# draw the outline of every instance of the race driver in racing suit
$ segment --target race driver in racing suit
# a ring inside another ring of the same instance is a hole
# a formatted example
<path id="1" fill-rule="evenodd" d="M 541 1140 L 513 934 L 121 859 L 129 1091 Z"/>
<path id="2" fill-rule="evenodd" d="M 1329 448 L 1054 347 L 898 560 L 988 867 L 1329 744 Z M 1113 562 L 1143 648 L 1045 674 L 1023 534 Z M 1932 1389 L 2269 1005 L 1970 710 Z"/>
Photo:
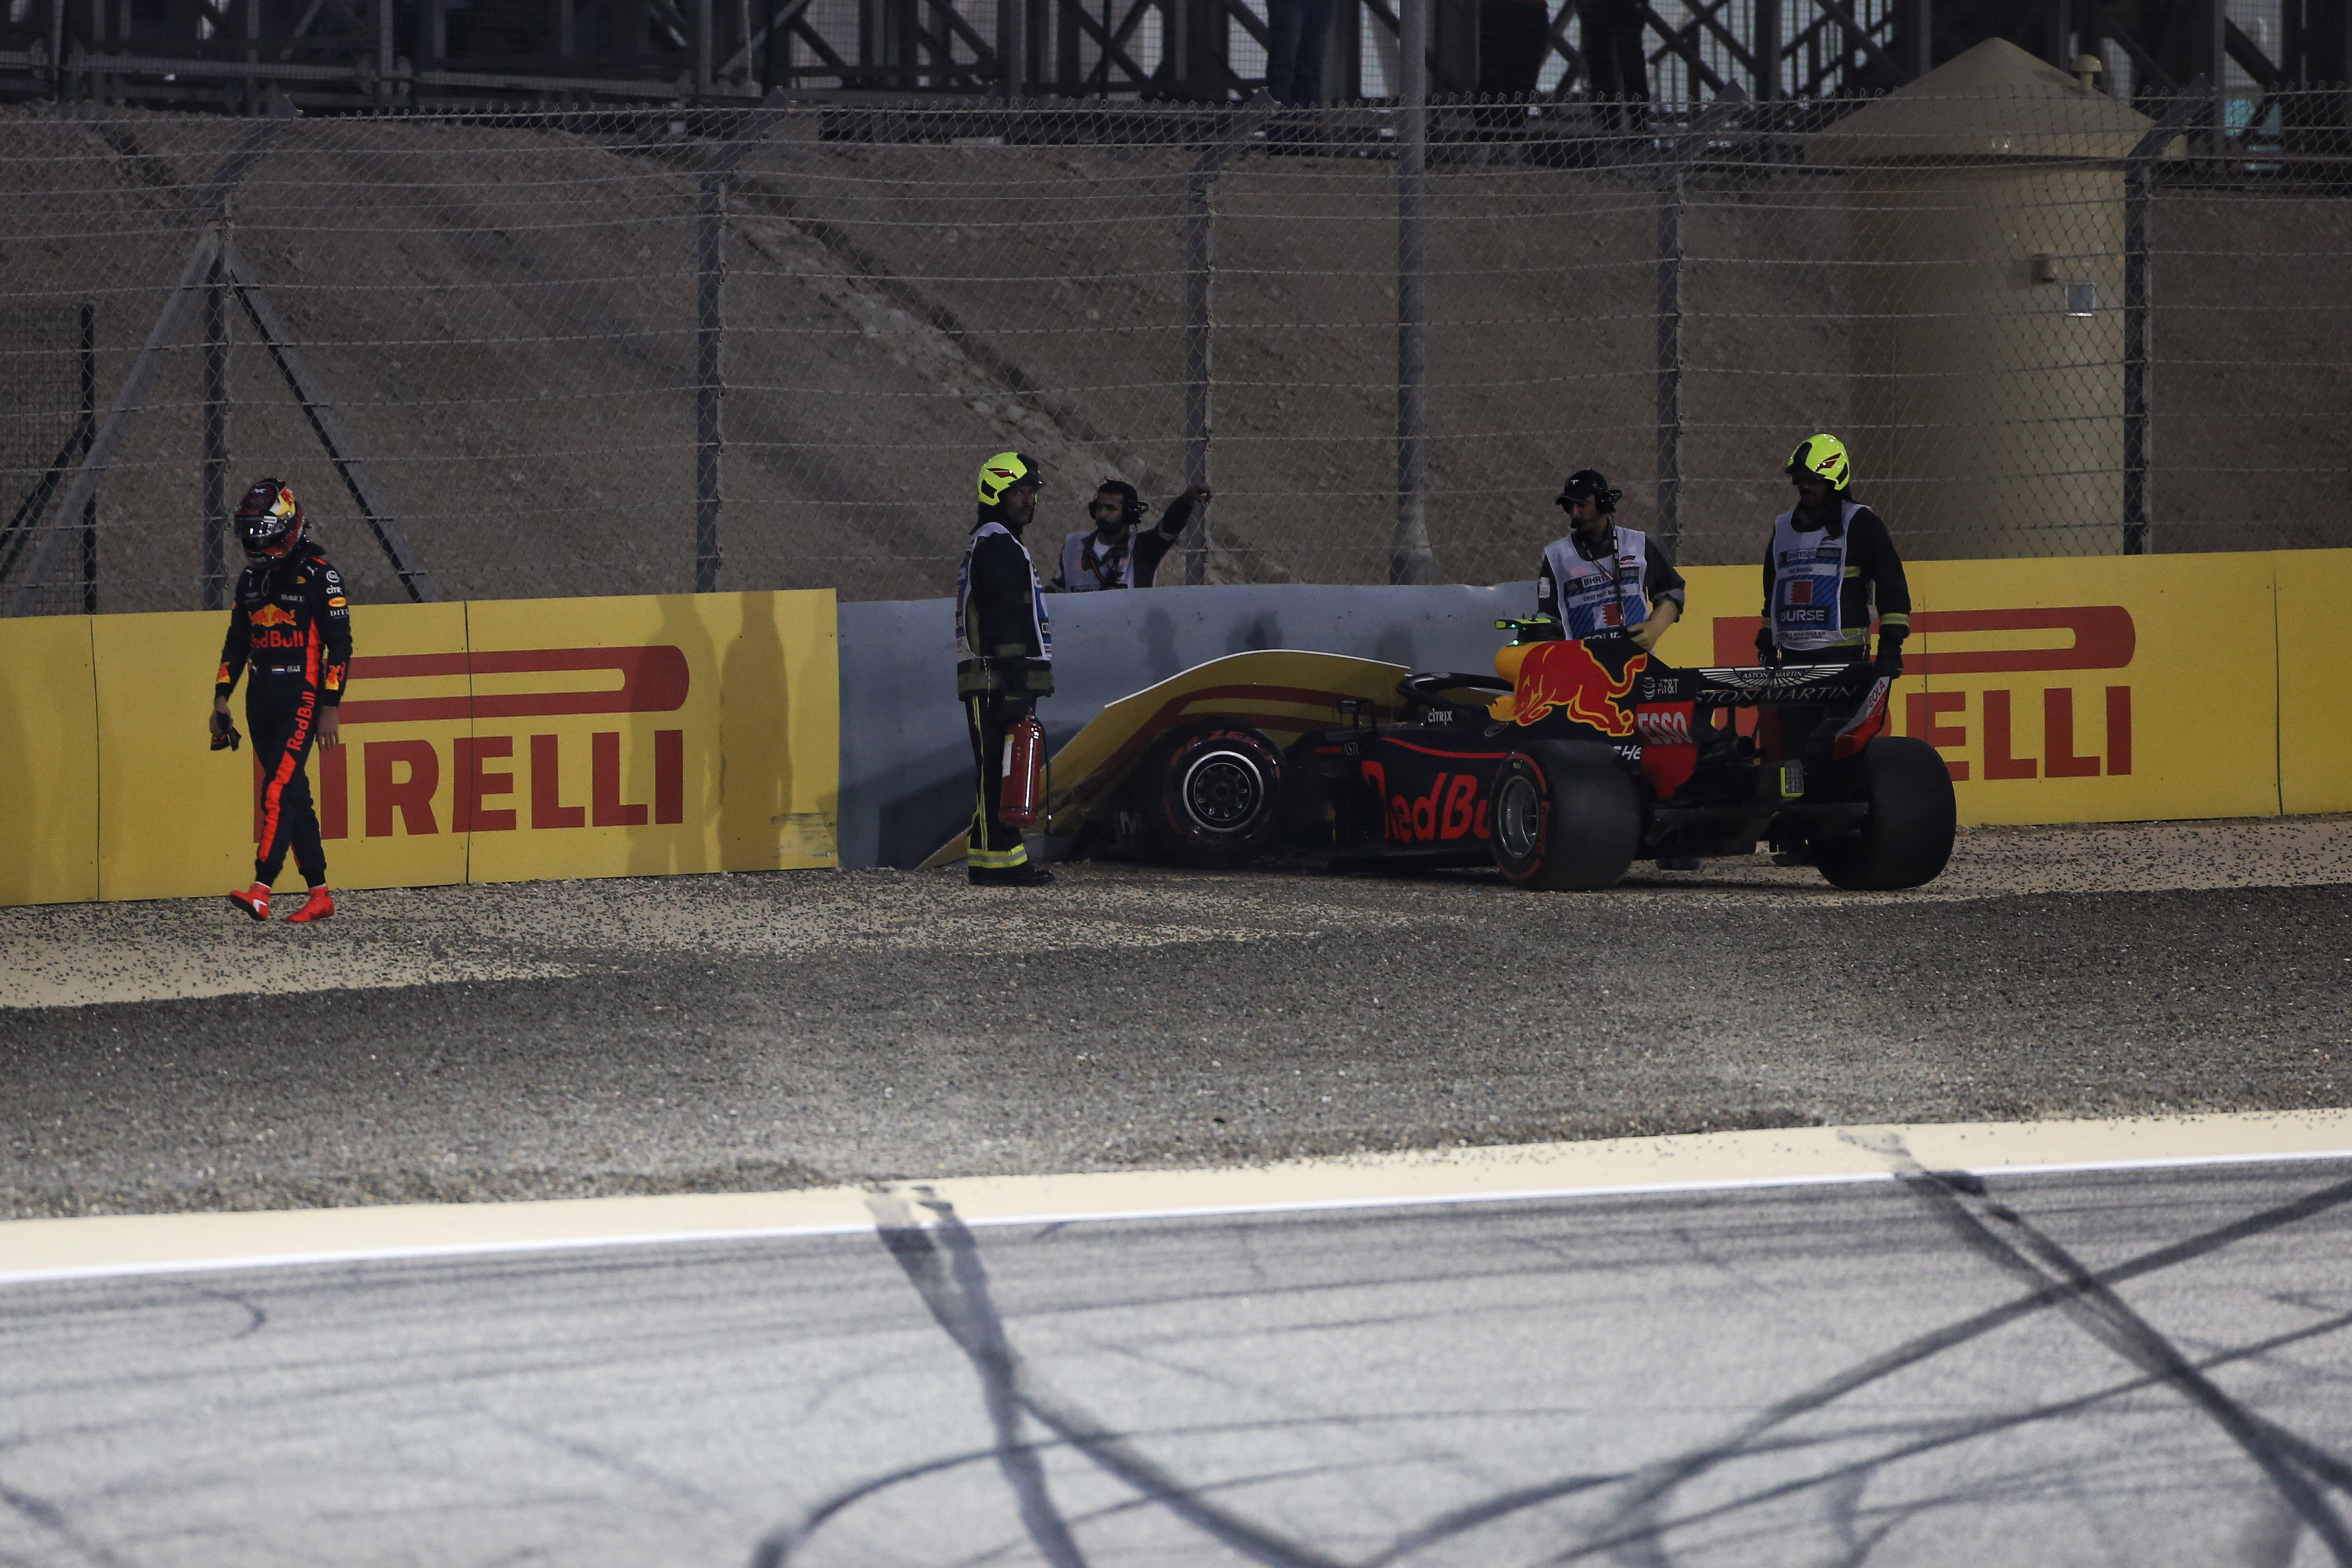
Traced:
<path id="1" fill-rule="evenodd" d="M 1756 644 L 1766 663 L 1870 664 L 1874 678 L 1857 704 L 1786 705 L 1779 710 L 1782 754 L 1801 761 L 1809 773 L 1854 752 L 1885 729 L 1889 690 L 1903 670 L 1901 648 L 1909 633 L 1910 597 L 1904 566 L 1885 523 L 1872 509 L 1850 499 L 1853 469 L 1848 451 L 1836 437 L 1817 433 L 1792 451 L 1786 470 L 1799 495 L 1794 507 L 1776 519 L 1762 571 L 1764 621 Z M 1871 660 L 1868 636 L 1874 618 L 1879 633 L 1876 659 Z"/>
<path id="2" fill-rule="evenodd" d="M 306 924 L 333 914 L 320 832 L 304 768 L 313 741 L 329 750 L 340 744 L 340 705 L 352 654 L 349 606 L 342 580 L 320 550 L 305 540 L 306 521 L 291 489 L 271 477 L 252 485 L 239 504 L 236 522 L 250 563 L 238 579 L 216 681 L 211 724 L 213 750 L 234 749 L 239 737 L 229 717 L 229 697 L 249 665 L 246 713 L 263 777 L 255 877 L 251 888 L 227 895 L 232 904 L 257 921 L 269 919 L 271 889 L 290 847 L 309 888 L 308 899 L 287 920 Z"/>

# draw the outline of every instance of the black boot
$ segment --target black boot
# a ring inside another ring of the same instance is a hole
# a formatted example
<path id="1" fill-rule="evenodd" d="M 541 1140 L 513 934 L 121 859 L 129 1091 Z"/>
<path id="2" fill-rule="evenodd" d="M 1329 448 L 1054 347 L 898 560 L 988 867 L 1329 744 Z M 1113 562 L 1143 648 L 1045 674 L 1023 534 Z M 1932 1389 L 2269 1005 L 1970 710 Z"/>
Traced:
<path id="1" fill-rule="evenodd" d="M 971 886 L 1041 886 L 1055 881 L 1054 874 L 1044 866 L 1034 863 L 1024 863 L 1016 867 L 991 868 L 968 867 L 968 880 Z"/>

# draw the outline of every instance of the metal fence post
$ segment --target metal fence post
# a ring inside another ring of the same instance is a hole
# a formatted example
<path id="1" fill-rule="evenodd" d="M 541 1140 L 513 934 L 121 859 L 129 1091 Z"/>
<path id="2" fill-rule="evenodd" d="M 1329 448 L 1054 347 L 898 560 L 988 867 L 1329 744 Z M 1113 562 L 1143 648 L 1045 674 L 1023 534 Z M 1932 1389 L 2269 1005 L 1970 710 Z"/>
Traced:
<path id="1" fill-rule="evenodd" d="M 700 182 L 698 257 L 696 515 L 695 592 L 716 592 L 720 563 L 720 454 L 723 438 L 721 361 L 726 174 L 707 173 Z"/>
<path id="2" fill-rule="evenodd" d="M 1213 188 L 1219 173 L 1236 155 L 1276 105 L 1269 94 L 1260 88 L 1219 140 L 1201 155 L 1191 172 L 1187 188 L 1184 469 L 1186 487 L 1211 485 L 1213 373 L 1213 328 L 1214 237 Z M 1207 506 L 1197 507 L 1186 531 L 1186 584 L 1198 586 L 1205 582 L 1210 542 Z"/>
<path id="3" fill-rule="evenodd" d="M 224 254 L 216 252 L 204 300 L 204 324 L 202 468 L 201 589 L 203 608 L 215 611 L 225 606 L 226 584 L 226 482 L 230 394 L 228 380 L 230 284 Z"/>
<path id="4" fill-rule="evenodd" d="M 776 123 L 788 101 L 782 88 L 772 89 L 704 170 L 699 180 L 697 258 L 696 409 L 696 531 L 695 592 L 716 592 L 722 558 L 721 546 L 724 370 L 723 366 L 726 193 L 734 170 Z"/>
<path id="5" fill-rule="evenodd" d="M 83 301 L 79 308 L 79 416 L 78 434 L 79 448 L 86 453 L 96 436 L 96 364 L 95 301 Z M 85 614 L 95 614 L 98 610 L 97 495 L 93 489 L 83 505 L 83 566 Z"/>
<path id="6" fill-rule="evenodd" d="M 1682 424 L 1679 397 L 1682 365 L 1680 282 L 1684 252 L 1682 226 L 1685 205 L 1685 176 L 1689 163 L 1736 115 L 1742 97 L 1735 89 L 1696 117 L 1688 132 L 1665 148 L 1659 179 L 1656 268 L 1656 441 L 1657 540 L 1669 562 L 1677 558 L 1679 541 L 1679 439 Z"/>
<path id="7" fill-rule="evenodd" d="M 395 68 L 394 0 L 376 0 L 375 91 L 383 106 L 389 107 L 393 101 Z"/>
<path id="8" fill-rule="evenodd" d="M 1400 584 L 1426 584 L 1435 575 L 1426 513 L 1427 482 L 1425 353 L 1426 310 L 1425 289 L 1426 257 L 1429 0 L 1400 0 L 1400 85 L 1397 148 L 1398 252 L 1396 287 L 1398 331 L 1396 471 L 1397 510 L 1390 559 L 1390 582 Z"/>
<path id="9" fill-rule="evenodd" d="M 2123 552 L 2126 554 L 2149 553 L 2148 462 L 2149 455 L 2149 361 L 2151 331 L 2147 224 L 2154 163 L 2206 102 L 2210 89 L 2201 76 L 2173 100 L 2155 128 L 2144 135 L 2127 156 L 2125 174 L 2124 300 Z"/>
<path id="10" fill-rule="evenodd" d="M 1025 0 L 999 0 L 998 49 L 1002 94 L 1008 106 L 1018 102 L 1026 92 L 1025 77 L 1028 52 L 1029 26 Z"/>

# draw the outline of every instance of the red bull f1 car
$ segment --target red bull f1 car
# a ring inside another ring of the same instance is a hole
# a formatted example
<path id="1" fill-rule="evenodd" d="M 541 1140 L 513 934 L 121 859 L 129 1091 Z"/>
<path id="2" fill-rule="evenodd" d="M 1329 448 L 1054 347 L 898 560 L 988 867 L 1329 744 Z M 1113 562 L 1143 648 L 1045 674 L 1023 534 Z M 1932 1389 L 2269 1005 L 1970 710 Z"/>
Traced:
<path id="1" fill-rule="evenodd" d="M 1079 850 L 1231 867 L 1273 852 L 1319 857 L 1340 868 L 1382 862 L 1496 866 L 1510 881 L 1539 889 L 1591 889 L 1614 885 L 1636 860 L 1688 861 L 1772 850 L 1847 889 L 1903 889 L 1926 884 L 1944 869 L 1954 840 L 1956 806 L 1948 768 L 1924 742 L 1885 734 L 1889 682 L 1864 664 L 1678 669 L 1622 637 L 1540 640 L 1549 623 L 1501 622 L 1521 637 L 1497 654 L 1496 677 L 1444 672 L 1402 675 L 1394 665 L 1286 651 L 1234 655 L 1112 706 L 1055 759 L 1057 830 L 1075 831 Z"/>

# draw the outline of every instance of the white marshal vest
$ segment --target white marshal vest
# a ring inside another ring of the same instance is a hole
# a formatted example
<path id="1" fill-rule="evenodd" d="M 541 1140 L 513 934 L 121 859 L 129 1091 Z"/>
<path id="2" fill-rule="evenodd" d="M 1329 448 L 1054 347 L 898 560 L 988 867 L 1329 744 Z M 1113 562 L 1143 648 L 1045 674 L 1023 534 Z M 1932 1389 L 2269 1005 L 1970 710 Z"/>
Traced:
<path id="1" fill-rule="evenodd" d="M 1578 639 L 1628 629 L 1647 620 L 1650 611 L 1643 585 L 1646 562 L 1645 542 L 1643 532 L 1620 526 L 1616 530 L 1616 554 L 1605 561 L 1588 561 L 1577 551 L 1572 535 L 1557 540 L 1546 548 L 1543 560 L 1549 567 L 1559 595 L 1559 611 L 1566 636 Z"/>
<path id="2" fill-rule="evenodd" d="M 1793 511 L 1781 513 L 1775 521 L 1771 547 L 1775 579 L 1771 609 L 1774 640 L 1779 647 L 1794 653 L 1851 648 L 1867 645 L 1868 625 L 1848 627 L 1842 623 L 1843 588 L 1847 575 L 1859 570 L 1847 564 L 1853 518 L 1864 509 L 1858 503 L 1843 502 L 1839 534 L 1832 540 L 1826 530 L 1801 531 L 1793 527 Z"/>
<path id="3" fill-rule="evenodd" d="M 972 552 L 980 540 L 999 533 L 1013 541 L 1029 567 L 1032 590 L 1031 604 L 1040 662 L 1050 666 L 1052 656 L 1052 633 L 1042 589 L 1032 561 L 1019 537 L 998 522 L 989 521 L 973 530 L 960 566 L 956 597 L 956 656 L 960 669 L 982 657 L 995 657 L 992 649 L 975 649 L 969 638 L 968 603 Z"/>
<path id="4" fill-rule="evenodd" d="M 1093 529 L 1074 531 L 1066 537 L 1061 552 L 1059 579 L 1068 592 L 1083 592 L 1108 588 L 1133 588 L 1135 584 L 1135 555 L 1132 532 L 1107 557 L 1097 553 L 1095 566 L 1087 565 L 1088 542 L 1094 538 Z M 1108 580 L 1097 574 L 1097 567 L 1108 568 Z"/>

